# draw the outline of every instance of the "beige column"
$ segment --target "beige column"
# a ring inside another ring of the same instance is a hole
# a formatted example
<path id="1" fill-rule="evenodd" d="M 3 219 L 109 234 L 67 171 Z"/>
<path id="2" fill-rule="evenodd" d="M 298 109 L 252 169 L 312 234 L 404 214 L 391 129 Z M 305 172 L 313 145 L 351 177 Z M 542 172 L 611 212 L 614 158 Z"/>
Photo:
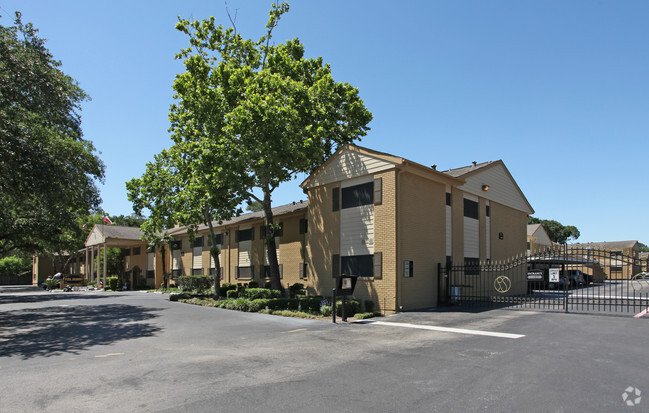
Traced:
<path id="1" fill-rule="evenodd" d="M 105 286 L 106 284 L 107 266 L 107 247 L 105 241 L 104 244 L 104 249 L 103 275 L 103 282 Z"/>
<path id="2" fill-rule="evenodd" d="M 90 276 L 89 276 L 91 280 L 96 282 L 96 280 L 94 276 L 94 246 L 91 246 L 90 249 Z"/>

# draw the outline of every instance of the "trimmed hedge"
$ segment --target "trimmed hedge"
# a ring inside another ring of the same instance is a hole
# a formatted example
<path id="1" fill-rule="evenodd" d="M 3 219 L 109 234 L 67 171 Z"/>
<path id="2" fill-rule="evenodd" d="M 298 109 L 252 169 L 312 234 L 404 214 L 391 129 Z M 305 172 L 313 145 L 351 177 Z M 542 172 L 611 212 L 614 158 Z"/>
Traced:
<path id="1" fill-rule="evenodd" d="M 108 277 L 107 279 L 108 287 L 110 290 L 117 291 L 118 285 L 118 277 Z"/>
<path id="2" fill-rule="evenodd" d="M 237 288 L 237 284 L 227 283 L 221 283 L 219 292 L 219 296 L 226 297 L 227 297 L 227 295 L 228 291 L 235 290 L 235 292 Z"/>
<path id="3" fill-rule="evenodd" d="M 272 290 L 261 288 L 248 288 L 239 292 L 239 297 L 246 298 L 251 300 L 260 299 L 272 299 L 281 297 L 281 292 L 276 290 Z"/>
<path id="4" fill-rule="evenodd" d="M 361 306 L 359 300 L 351 300 L 347 299 L 345 302 L 345 312 L 346 316 L 350 317 L 356 314 L 361 312 Z M 338 299 L 336 302 L 336 313 L 338 316 L 342 316 L 342 299 Z"/>
<path id="5" fill-rule="evenodd" d="M 184 291 L 196 291 L 200 293 L 205 291 L 211 289 L 212 285 L 213 277 L 201 275 L 202 276 L 195 276 L 182 276 L 178 278 L 179 288 Z"/>

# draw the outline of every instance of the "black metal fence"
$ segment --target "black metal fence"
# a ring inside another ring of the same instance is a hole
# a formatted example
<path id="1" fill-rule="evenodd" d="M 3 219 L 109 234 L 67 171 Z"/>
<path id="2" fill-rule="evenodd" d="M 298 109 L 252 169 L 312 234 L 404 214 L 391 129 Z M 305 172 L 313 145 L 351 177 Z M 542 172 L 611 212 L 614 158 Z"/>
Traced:
<path id="1" fill-rule="evenodd" d="M 644 259 L 618 251 L 563 246 L 540 251 L 501 262 L 447 263 L 439 265 L 439 303 L 466 307 L 493 307 L 547 310 L 574 312 L 645 313 L 649 311 L 649 263 Z"/>

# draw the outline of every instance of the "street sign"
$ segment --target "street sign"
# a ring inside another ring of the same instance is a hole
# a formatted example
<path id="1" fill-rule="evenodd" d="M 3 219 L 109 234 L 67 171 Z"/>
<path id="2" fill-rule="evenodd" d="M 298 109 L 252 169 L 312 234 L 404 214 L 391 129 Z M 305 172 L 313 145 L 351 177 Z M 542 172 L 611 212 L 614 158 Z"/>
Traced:
<path id="1" fill-rule="evenodd" d="M 558 283 L 560 280 L 560 269 L 558 268 L 550 268 L 549 271 L 549 282 L 552 283 Z"/>
<path id="2" fill-rule="evenodd" d="M 544 275 L 543 270 L 531 270 L 527 272 L 527 280 L 530 281 L 541 281 L 544 279 Z"/>

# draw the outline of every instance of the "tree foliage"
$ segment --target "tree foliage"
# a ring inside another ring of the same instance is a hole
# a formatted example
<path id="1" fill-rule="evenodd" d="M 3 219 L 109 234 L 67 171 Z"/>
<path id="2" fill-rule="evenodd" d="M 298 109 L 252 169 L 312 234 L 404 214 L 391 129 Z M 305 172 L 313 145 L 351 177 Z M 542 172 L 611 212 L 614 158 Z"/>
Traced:
<path id="1" fill-rule="evenodd" d="M 233 179 L 228 176 L 234 173 L 225 166 L 212 163 L 206 152 L 209 145 L 202 145 L 191 142 L 177 142 L 175 145 L 155 156 L 154 162 L 148 163 L 145 173 L 140 177 L 127 182 L 128 196 L 133 205 L 134 211 L 139 214 L 146 208 L 150 211 L 149 219 L 141 226 L 145 239 L 154 245 L 163 246 L 170 242 L 161 239 L 161 232 L 177 224 L 189 226 L 190 241 L 194 239 L 199 223 L 204 223 L 209 229 L 211 244 L 210 252 L 215 262 L 215 292 L 218 292 L 221 278 L 219 256 L 220 252 L 216 240 L 216 235 L 212 222 L 225 220 L 242 211 L 238 207 L 242 199 L 223 183 Z"/>
<path id="2" fill-rule="evenodd" d="M 322 58 L 305 58 L 304 45 L 296 38 L 277 45 L 271 43 L 273 30 L 289 7 L 287 3 L 272 5 L 266 32 L 259 40 L 244 39 L 236 30 L 236 26 L 225 29 L 222 25 L 216 26 L 214 18 L 198 21 L 180 20 L 176 28 L 188 36 L 190 46 L 179 53 L 176 58 L 184 59 L 185 72 L 177 76 L 173 86 L 177 102 L 171 106 L 170 114 L 172 138 L 176 145 L 181 145 L 182 157 L 197 161 L 199 154 L 201 164 L 213 167 L 226 166 L 232 173 L 222 177 L 224 186 L 233 189 L 243 200 L 260 202 L 265 213 L 266 239 L 272 288 L 279 289 L 280 284 L 275 242 L 275 229 L 272 211 L 272 192 L 283 182 L 289 181 L 299 173 L 309 173 L 319 166 L 338 148 L 365 135 L 372 117 L 360 98 L 357 89 L 346 83 L 334 82 L 329 65 L 324 63 Z"/>
<path id="3" fill-rule="evenodd" d="M 31 24 L 22 24 L 20 13 L 16 13 L 15 24 L 9 27 L 0 26 L 0 256 L 18 250 L 33 252 L 40 251 L 61 251 L 72 247 L 81 235 L 80 221 L 92 210 L 99 206 L 100 198 L 96 183 L 104 178 L 104 165 L 94 153 L 95 149 L 91 142 L 82 138 L 80 106 L 88 97 L 75 81 L 60 70 L 60 63 L 54 59 Z"/>
<path id="4" fill-rule="evenodd" d="M 554 220 L 542 220 L 538 218 L 530 216 L 528 219 L 528 224 L 541 224 L 547 233 L 551 241 L 560 244 L 565 244 L 569 240 L 575 240 L 579 238 L 580 234 L 579 230 L 574 226 L 566 226 Z"/>

